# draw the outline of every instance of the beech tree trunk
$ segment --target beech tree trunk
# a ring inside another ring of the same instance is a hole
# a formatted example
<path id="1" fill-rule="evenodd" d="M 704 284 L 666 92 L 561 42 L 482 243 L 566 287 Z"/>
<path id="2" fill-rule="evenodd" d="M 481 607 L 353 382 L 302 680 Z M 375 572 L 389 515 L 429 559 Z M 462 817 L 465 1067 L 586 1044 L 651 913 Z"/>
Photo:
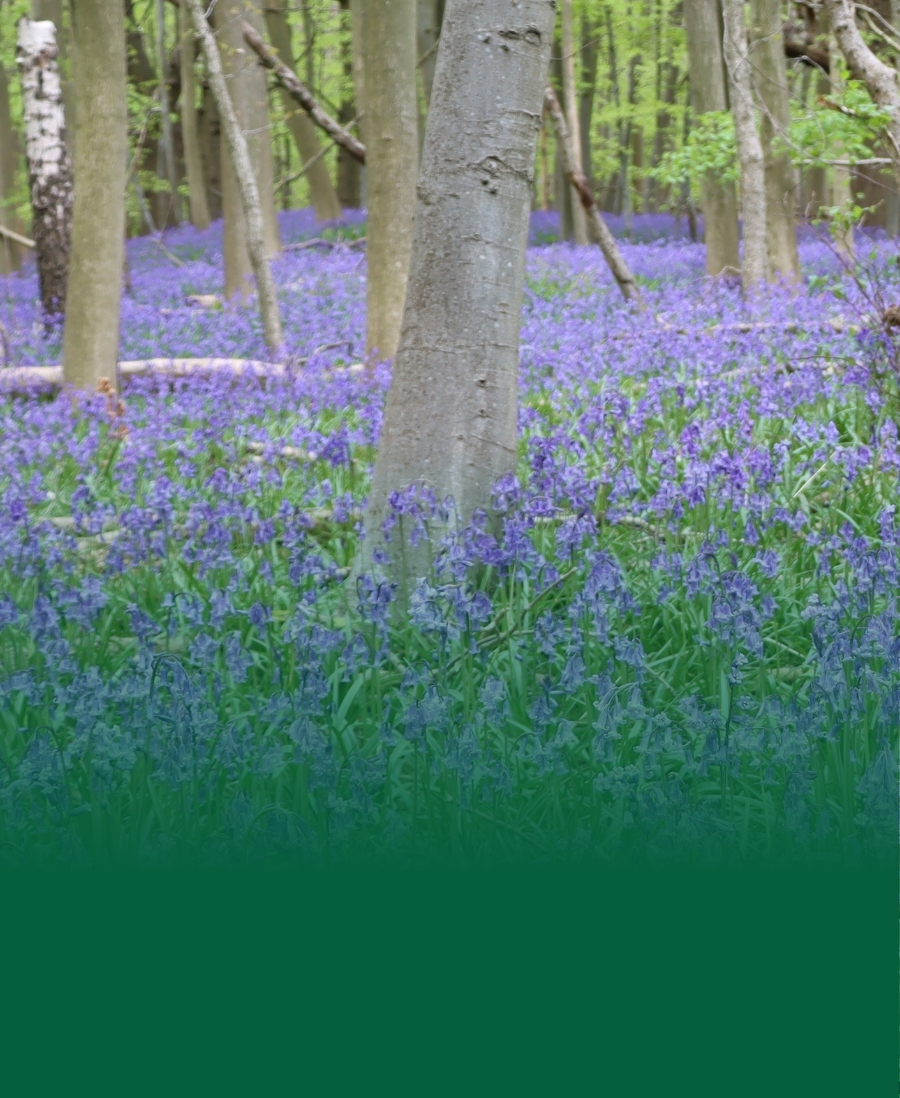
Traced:
<path id="1" fill-rule="evenodd" d="M 689 58 L 691 101 L 698 123 L 702 114 L 728 110 L 727 82 L 722 51 L 723 36 L 719 0 L 684 0 L 683 12 Z M 740 268 L 737 198 L 734 184 L 709 175 L 702 180 L 702 198 L 705 223 L 706 273 L 714 277 L 727 272 L 737 273 Z"/>
<path id="2" fill-rule="evenodd" d="M 311 199 L 317 220 L 325 221 L 339 219 L 342 215 L 341 205 L 330 177 L 327 164 L 323 158 L 311 166 L 307 173 Z M 297 147 L 302 165 L 306 164 L 321 152 L 321 147 L 314 124 L 305 111 L 297 107 L 287 90 L 282 87 L 280 91 L 290 130 Z M 266 24 L 270 40 L 280 59 L 291 69 L 295 69 L 290 28 L 285 15 L 283 0 L 268 0 L 265 12 Z"/>
<path id="3" fill-rule="evenodd" d="M 25 17 L 19 21 L 17 57 L 22 79 L 23 110 L 32 208 L 32 220 L 43 309 L 48 317 L 64 312 L 71 240 L 73 196 L 73 171 L 69 153 L 55 39 L 55 25 L 49 21 L 34 22 Z M 124 150 L 119 160 L 120 169 L 124 162 Z"/>
<path id="4" fill-rule="evenodd" d="M 165 0 L 156 0 L 156 48 L 157 52 L 161 125 L 162 139 L 160 145 L 165 170 L 159 174 L 169 182 L 172 216 L 177 226 L 181 218 L 181 204 L 178 189 L 179 181 L 175 157 L 167 76 L 167 56 L 165 34 Z"/>
<path id="5" fill-rule="evenodd" d="M 357 112 L 353 82 L 353 60 L 350 0 L 340 0 L 341 9 L 344 14 L 344 33 L 341 39 L 341 55 L 344 78 L 338 121 L 345 127 L 356 118 Z M 361 190 L 360 165 L 347 151 L 344 147 L 339 147 L 338 154 L 337 189 L 339 202 L 342 208 L 358 208 L 361 204 Z"/>
<path id="6" fill-rule="evenodd" d="M 270 268 L 264 233 L 264 221 L 257 184 L 250 157 L 250 152 L 229 93 L 216 41 L 207 23 L 201 0 L 180 0 L 188 6 L 196 35 L 200 38 L 206 59 L 210 86 L 216 101 L 224 140 L 239 190 L 246 236 L 246 248 L 257 283 L 257 288 L 267 347 L 275 353 L 281 349 L 283 340 L 280 316 L 275 285 Z"/>
<path id="7" fill-rule="evenodd" d="M 365 18 L 364 0 L 349 0 L 351 19 L 351 51 L 354 89 L 357 112 L 360 118 L 358 132 L 363 143 L 367 142 L 366 106 L 363 49 Z M 362 167 L 359 174 L 360 206 L 367 207 L 368 202 L 368 185 L 366 169 Z"/>
<path id="8" fill-rule="evenodd" d="M 195 38 L 187 5 L 181 5 L 179 11 L 181 84 L 181 114 L 185 164 L 188 184 L 190 216 L 192 224 L 202 231 L 208 227 L 210 219 L 204 180 L 196 104 L 195 59 Z"/>
<path id="9" fill-rule="evenodd" d="M 72 19 L 77 131 L 75 143 L 75 175 L 78 181 L 72 225 L 72 247 L 68 289 L 69 297 L 63 344 L 63 374 L 65 382 L 80 389 L 94 389 L 103 378 L 109 387 L 116 388 L 120 309 L 124 262 L 125 197 L 128 123 L 124 0 L 76 0 L 72 7 Z"/>
<path id="10" fill-rule="evenodd" d="M 363 47 L 365 83 L 368 204 L 367 249 L 367 350 L 384 359 L 393 357 L 397 350 L 408 275 L 416 200 L 418 152 L 416 81 L 416 0 L 369 0 L 365 9 Z"/>
<path id="11" fill-rule="evenodd" d="M 573 21 L 573 0 L 562 0 L 562 31 L 561 35 L 562 51 L 563 96 L 573 168 L 576 173 L 583 174 L 580 121 L 576 85 L 575 40 Z M 580 201 L 574 200 L 572 209 L 574 242 L 580 246 L 588 243 L 587 220 Z"/>
<path id="12" fill-rule="evenodd" d="M 797 202 L 797 181 L 795 169 L 786 150 L 778 148 L 779 138 L 786 133 L 790 120 L 790 94 L 787 82 L 781 0 L 751 0 L 751 25 L 752 59 L 755 90 L 762 108 L 760 112 L 760 136 L 764 158 L 767 248 L 770 273 L 795 281 L 801 276 L 797 242 L 795 210 Z"/>
<path id="13" fill-rule="evenodd" d="M 891 158 L 898 186 L 900 186 L 900 93 L 897 70 L 883 62 L 868 48 L 855 22 L 855 8 L 851 0 L 824 0 L 830 19 L 832 32 L 845 59 L 851 76 L 865 85 L 875 103 L 890 113 L 890 120 L 886 130 L 888 153 Z"/>
<path id="14" fill-rule="evenodd" d="M 642 308 L 643 302 L 636 280 L 598 208 L 589 184 L 583 173 L 576 167 L 572 144 L 565 117 L 553 89 L 548 85 L 545 90 L 545 104 L 555 126 L 565 176 L 578 198 L 581 207 L 591 227 L 593 234 L 624 297 Z"/>
<path id="15" fill-rule="evenodd" d="M 203 166 L 203 181 L 210 221 L 215 221 L 222 218 L 222 182 L 221 173 L 223 157 L 221 147 L 221 125 L 214 97 L 209 86 L 208 78 L 204 77 L 202 85 L 201 109 L 199 119 L 201 157 Z"/>
<path id="16" fill-rule="evenodd" d="M 724 53 L 730 81 L 731 103 L 741 174 L 744 250 L 742 266 L 742 285 L 748 290 L 765 280 L 768 274 L 767 249 L 765 168 L 753 97 L 750 60 L 748 56 L 747 31 L 744 19 L 743 0 L 723 0 L 724 32 Z"/>
<path id="17" fill-rule="evenodd" d="M 22 235 L 25 229 L 12 204 L 16 183 L 16 177 L 21 166 L 22 151 L 11 118 L 8 82 L 5 67 L 0 64 L 0 226 Z M 0 235 L 0 274 L 6 275 L 20 269 L 24 251 L 23 247 L 7 237 Z"/>
<path id="18" fill-rule="evenodd" d="M 265 256 L 276 255 L 280 250 L 274 191 L 274 169 L 270 138 L 266 78 L 244 41 L 243 24 L 245 20 L 261 34 L 261 17 L 254 0 L 220 0 L 213 12 L 220 61 L 233 110 L 242 132 L 252 168 L 263 226 Z M 245 213 L 246 202 L 233 160 L 231 140 L 221 141 L 222 159 L 221 172 L 225 270 L 225 296 L 229 298 L 249 296 L 251 274 L 257 273 L 251 256 Z M 223 136 L 225 136 L 225 122 L 222 105 L 216 98 Z"/>
<path id="19" fill-rule="evenodd" d="M 849 204 L 852 198 L 851 175 L 849 168 L 842 166 L 836 166 L 831 169 L 830 207 L 843 208 Z M 855 251 L 854 229 L 851 225 L 842 225 L 839 221 L 832 224 L 832 235 L 837 252 L 847 261 L 853 262 Z M 834 65 L 830 75 L 830 94 L 840 96 L 846 87 L 840 66 Z M 846 154 L 842 142 L 836 142 L 830 154 L 837 160 Z M 835 37 L 830 37 L 830 49 L 836 49 Z"/>
<path id="20" fill-rule="evenodd" d="M 417 0 L 417 38 L 418 70 L 421 76 L 425 113 L 419 120 L 420 150 L 423 143 L 437 57 L 437 49 L 443 12 L 443 0 Z"/>
<path id="21" fill-rule="evenodd" d="M 459 520 L 467 523 L 477 511 L 491 512 L 492 488 L 500 477 L 516 469 L 519 342 L 526 248 L 536 149 L 554 25 L 554 0 L 449 0 L 444 19 L 416 207 L 415 240 L 401 340 L 394 365 L 370 495 L 365 550 L 370 563 L 376 550 L 384 549 L 383 525 L 390 515 L 389 495 L 412 484 L 432 490 L 440 502 L 452 495 Z M 400 519 L 387 545 L 405 591 L 428 567 L 427 547 L 407 545 L 409 519 Z"/>
<path id="22" fill-rule="evenodd" d="M 582 170 L 589 184 L 593 188 L 592 151 L 592 123 L 599 53 L 597 41 L 598 33 L 598 25 L 588 16 L 584 16 L 581 35 L 582 43 L 581 55 L 582 65 L 582 88 L 579 95 L 579 126 L 581 142 Z"/>

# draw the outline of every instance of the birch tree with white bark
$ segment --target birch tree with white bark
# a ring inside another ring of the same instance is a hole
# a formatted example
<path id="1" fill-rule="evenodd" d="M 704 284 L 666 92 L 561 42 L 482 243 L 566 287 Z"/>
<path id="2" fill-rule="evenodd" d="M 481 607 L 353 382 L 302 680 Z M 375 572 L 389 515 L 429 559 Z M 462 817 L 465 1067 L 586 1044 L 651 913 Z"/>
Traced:
<path id="1" fill-rule="evenodd" d="M 62 314 L 65 306 L 72 226 L 73 194 L 73 171 L 68 142 L 60 76 L 57 58 L 56 29 L 52 21 L 33 21 L 24 16 L 18 23 L 17 44 L 17 60 L 21 76 L 26 150 L 32 211 L 32 221 L 43 310 L 47 316 Z"/>

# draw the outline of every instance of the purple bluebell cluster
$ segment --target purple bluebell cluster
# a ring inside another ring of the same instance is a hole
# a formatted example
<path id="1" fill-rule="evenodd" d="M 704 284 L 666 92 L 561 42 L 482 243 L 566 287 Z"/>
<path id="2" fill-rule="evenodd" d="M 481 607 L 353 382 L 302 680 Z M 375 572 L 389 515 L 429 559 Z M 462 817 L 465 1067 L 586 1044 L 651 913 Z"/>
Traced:
<path id="1" fill-rule="evenodd" d="M 702 247 L 672 237 L 622 245 L 648 299 L 645 314 L 624 304 L 597 250 L 554 243 L 529 250 L 521 352 L 520 465 L 495 485 L 494 512 L 457 525 L 451 503 L 411 491 L 396 493 L 394 529 L 431 539 L 435 571 L 413 591 L 402 614 L 389 578 L 353 572 L 390 366 L 376 362 L 358 370 L 364 343 L 365 253 L 346 239 L 363 228 L 357 221 L 324 234 L 345 242 L 284 253 L 274 264 L 294 371 L 262 379 L 228 374 L 133 379 L 114 422 L 103 398 L 3 397 L 0 410 L 0 829 L 5 857 L 104 862 L 232 861 L 253 858 L 604 860 L 612 858 L 861 856 L 896 842 L 900 656 L 897 383 L 892 330 L 872 308 L 900 290 L 889 246 L 873 241 L 864 273 L 849 278 L 823 241 L 803 242 L 804 287 L 771 286 L 746 302 L 737 287 L 704 279 Z M 129 244 L 132 290 L 124 305 L 121 357 L 266 357 L 254 305 L 199 309 L 186 296 L 221 291 L 220 229 L 183 230 Z M 2 317 L 15 365 L 52 362 L 59 350 L 36 314 L 34 277 L 7 279 Z M 306 211 L 283 216 L 286 242 L 320 234 Z"/>

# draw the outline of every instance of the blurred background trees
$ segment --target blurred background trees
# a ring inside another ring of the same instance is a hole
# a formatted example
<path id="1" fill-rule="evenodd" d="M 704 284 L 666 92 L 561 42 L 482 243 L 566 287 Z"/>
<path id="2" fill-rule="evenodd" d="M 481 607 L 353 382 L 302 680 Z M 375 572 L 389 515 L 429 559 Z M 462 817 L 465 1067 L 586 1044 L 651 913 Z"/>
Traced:
<path id="1" fill-rule="evenodd" d="M 369 344 L 390 354 L 396 343 L 409 248 L 411 195 L 427 120 L 444 7 L 442 0 L 402 0 L 392 18 L 404 31 L 388 28 L 382 0 L 220 0 L 209 9 L 232 100 L 251 151 L 270 256 L 280 249 L 275 210 L 311 206 L 322 223 L 338 220 L 344 207 L 365 206 L 372 210 L 370 262 L 398 268 L 381 287 Z M 619 231 L 629 237 L 637 214 L 667 213 L 679 219 L 686 234 L 706 240 L 709 275 L 739 273 L 744 198 L 732 103 L 734 83 L 724 53 L 722 0 L 562 0 L 549 73 L 573 138 L 573 153 L 604 211 L 620 218 Z M 900 37 L 891 0 L 874 0 L 855 9 L 856 35 L 872 64 L 846 63 L 847 30 L 832 25 L 825 1 L 754 0 L 733 6 L 751 80 L 743 134 L 759 139 L 765 164 L 766 276 L 797 279 L 796 227 L 806 219 L 829 223 L 839 249 L 852 256 L 854 227 L 871 224 L 900 233 L 900 197 L 891 165 L 890 95 L 895 93 Z M 203 55 L 177 0 L 123 0 L 126 65 L 127 146 L 124 216 L 127 235 L 160 233 L 188 218 L 199 228 L 225 215 L 226 295 L 242 294 L 249 272 L 241 210 Z M 95 94 L 74 84 L 101 79 L 99 72 L 73 67 L 75 18 L 83 0 L 0 0 L 0 271 L 16 271 L 36 241 L 34 196 L 26 157 L 23 70 L 16 60 L 17 26 L 22 17 L 53 22 L 69 156 L 76 163 L 77 110 Z M 330 116 L 372 148 L 371 162 L 363 167 L 262 70 L 241 36 L 244 20 L 258 30 Z M 536 156 L 533 208 L 560 212 L 562 237 L 583 243 L 591 233 L 566 181 L 552 123 L 545 118 Z M 889 82 L 887 92 L 866 81 L 865 71 Z M 854 12 L 844 1 L 833 10 Z"/>

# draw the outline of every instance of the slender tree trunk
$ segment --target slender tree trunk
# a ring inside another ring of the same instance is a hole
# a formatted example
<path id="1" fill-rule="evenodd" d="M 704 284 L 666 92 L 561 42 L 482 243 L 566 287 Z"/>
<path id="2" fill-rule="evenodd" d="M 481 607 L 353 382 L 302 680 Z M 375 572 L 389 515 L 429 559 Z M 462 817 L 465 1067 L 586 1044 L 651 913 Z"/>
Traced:
<path id="1" fill-rule="evenodd" d="M 247 250 L 257 282 L 257 288 L 267 347 L 273 352 L 280 351 L 283 341 L 280 315 L 274 280 L 270 268 L 265 238 L 264 221 L 257 182 L 250 157 L 250 152 L 227 87 L 224 71 L 215 38 L 207 23 L 201 0 L 181 0 L 188 5 L 196 34 L 200 39 L 206 59 L 210 86 L 216 101 L 221 122 L 222 132 L 236 179 L 242 204 Z"/>
<path id="2" fill-rule="evenodd" d="M 5 67 L 0 63 L 0 225 L 20 235 L 24 235 L 24 227 L 12 204 L 16 185 L 16 178 L 21 166 L 22 152 L 11 118 L 8 81 Z M 0 235 L 0 274 L 6 275 L 20 269 L 24 251 L 23 247 L 6 237 Z"/>
<path id="3" fill-rule="evenodd" d="M 416 86 L 416 0 L 372 0 L 366 5 L 363 52 L 365 77 L 367 173 L 368 177 L 367 280 L 367 349 L 383 358 L 392 358 L 397 350 L 408 274 L 416 198 L 418 148 Z"/>
<path id="4" fill-rule="evenodd" d="M 718 0 L 684 0 L 684 21 L 688 48 L 692 104 L 696 120 L 706 113 L 728 110 L 727 87 L 722 48 L 723 34 Z M 707 274 L 713 277 L 728 271 L 736 273 L 740 267 L 738 218 L 736 190 L 733 183 L 725 183 L 710 174 L 702 180 L 702 198 L 705 223 L 706 265 Z"/>
<path id="5" fill-rule="evenodd" d="M 744 19 L 743 0 L 723 0 L 724 28 L 724 53 L 730 81 L 731 103 L 741 174 L 744 250 L 742 268 L 742 282 L 746 291 L 750 289 L 768 277 L 765 170 L 763 153 L 757 125 L 747 44 L 747 30 Z"/>
<path id="6" fill-rule="evenodd" d="M 639 306 L 643 306 L 642 298 L 636 280 L 600 212 L 584 174 L 577 168 L 566 120 L 552 87 L 548 85 L 545 91 L 545 105 L 553 121 L 558 138 L 565 175 L 577 196 L 584 212 L 590 223 L 593 234 L 624 297 Z"/>
<path id="7" fill-rule="evenodd" d="M 770 273 L 795 281 L 801 277 L 797 244 L 795 211 L 797 190 L 796 171 L 786 150 L 779 147 L 779 138 L 785 135 L 790 121 L 790 97 L 785 56 L 781 0 L 751 0 L 751 55 L 756 93 L 761 104 L 760 121 L 760 137 L 763 151 L 765 171 L 767 247 Z"/>
<path id="8" fill-rule="evenodd" d="M 221 173 L 223 156 L 221 148 L 221 126 L 215 99 L 209 86 L 208 79 L 204 78 L 202 85 L 201 113 L 199 118 L 201 155 L 203 166 L 203 178 L 207 204 L 210 220 L 215 221 L 222 218 L 222 178 Z"/>
<path id="9" fill-rule="evenodd" d="M 323 157 L 311 167 L 307 173 L 312 203 L 317 219 L 321 221 L 336 220 L 342 216 L 341 204 L 330 177 L 326 161 Z M 322 151 L 314 124 L 307 114 L 296 106 L 288 92 L 281 87 L 280 92 L 290 130 L 295 141 L 302 165 L 308 163 Z M 267 28 L 270 40 L 281 60 L 293 70 L 295 66 L 291 40 L 291 32 L 285 13 L 283 0 L 268 0 L 265 12 Z"/>
<path id="10" fill-rule="evenodd" d="M 515 7 L 506 0 L 449 0 L 444 20 L 416 213 L 415 243 L 402 334 L 387 400 L 369 502 L 367 551 L 369 562 L 380 545 L 391 493 L 414 484 L 431 490 L 439 502 L 451 495 L 460 521 L 469 522 L 477 511 L 490 512 L 494 483 L 516 469 L 519 336 L 526 250 L 536 145 L 553 32 L 553 0 L 520 0 Z M 407 545 L 409 519 L 402 518 L 391 534 L 390 549 L 405 592 L 428 568 L 426 551 Z"/>
<path id="11" fill-rule="evenodd" d="M 829 205 L 834 208 L 846 208 L 852 199 L 851 174 L 849 167 L 836 166 L 831 169 L 831 191 Z M 853 261 L 855 250 L 854 231 L 851 225 L 833 224 L 832 232 L 836 249 L 847 261 Z M 830 77 L 832 94 L 840 96 L 845 86 L 840 65 L 833 65 Z M 843 143 L 836 142 L 830 154 L 838 160 L 845 154 Z M 833 35 L 830 40 L 830 49 L 836 52 L 837 46 Z"/>
<path id="12" fill-rule="evenodd" d="M 343 91 L 338 120 L 345 128 L 358 114 L 353 89 L 353 60 L 350 0 L 340 0 L 341 9 L 344 14 L 344 31 L 341 41 L 341 54 L 344 76 Z M 338 150 L 338 181 L 337 188 L 339 201 L 342 208 L 358 208 L 361 204 L 361 181 L 359 164 L 342 145 Z"/>
<path id="13" fill-rule="evenodd" d="M 57 63 L 54 24 L 48 21 L 35 22 L 23 17 L 18 24 L 18 43 L 17 58 L 21 73 L 27 157 L 31 194 L 33 236 L 35 241 L 42 302 L 45 314 L 50 316 L 64 312 L 72 230 L 73 172 L 69 154 L 61 88 Z"/>
<path id="14" fill-rule="evenodd" d="M 562 49 L 563 97 L 574 170 L 583 175 L 583 170 L 576 76 L 575 38 L 573 22 L 573 0 L 562 0 L 562 31 L 561 35 Z M 588 244 L 587 220 L 580 201 L 573 201 L 573 230 L 575 243 L 581 245 Z"/>
<path id="15" fill-rule="evenodd" d="M 444 0 L 417 0 L 417 45 L 423 89 L 426 107 L 429 107 L 437 59 L 437 45 L 440 35 L 444 4 Z"/>
<path id="16" fill-rule="evenodd" d="M 73 215 L 69 294 L 63 346 L 63 375 L 66 383 L 80 389 L 94 389 L 103 378 L 108 387 L 117 388 L 117 359 L 124 260 L 125 198 L 128 121 L 124 0 L 73 0 L 72 9 L 74 84 L 78 132 L 75 143 L 75 173 L 78 183 Z"/>
<path id="17" fill-rule="evenodd" d="M 195 40 L 189 14 L 186 5 L 181 5 L 179 12 L 181 82 L 181 114 L 185 162 L 188 185 L 191 222 L 197 228 L 204 231 L 210 222 L 203 171 L 196 104 L 195 75 Z"/>
<path id="18" fill-rule="evenodd" d="M 218 50 L 233 110 L 240 126 L 253 170 L 262 219 L 265 254 L 270 257 L 280 250 L 274 195 L 274 174 L 268 116 L 268 101 L 265 75 L 244 42 L 243 25 L 245 18 L 258 34 L 260 30 L 257 7 L 249 0 L 219 0 L 214 12 Z M 233 163 L 231 141 L 227 139 L 221 143 L 222 159 L 221 167 L 225 270 L 225 296 L 230 298 L 250 295 L 250 275 L 257 272 L 250 254 L 243 191 Z M 216 97 L 223 136 L 225 124 L 222 106 Z"/>
<path id="19" fill-rule="evenodd" d="M 365 13 L 364 0 L 349 0 L 351 19 L 351 48 L 354 90 L 357 112 L 360 118 L 358 132 L 364 145 L 368 139 L 367 130 L 364 61 L 363 49 L 365 22 Z M 360 171 L 360 206 L 368 207 L 368 182 L 366 170 L 364 166 Z"/>
<path id="20" fill-rule="evenodd" d="M 172 132 L 171 113 L 167 75 L 167 55 L 165 32 L 165 0 L 156 0 L 156 48 L 159 72 L 159 92 L 162 138 L 160 146 L 165 169 L 159 174 L 169 182 L 172 215 L 177 225 L 181 219 L 181 204 L 178 189 L 179 185 Z"/>
<path id="21" fill-rule="evenodd" d="M 890 120 L 886 128 L 888 151 L 892 161 L 897 182 L 900 187 L 900 93 L 897 70 L 883 62 L 868 48 L 855 22 L 855 7 L 851 0 L 825 0 L 833 34 L 847 63 L 851 77 L 863 83 L 876 104 L 890 113 Z"/>
<path id="22" fill-rule="evenodd" d="M 554 208 L 559 212 L 560 218 L 559 236 L 561 241 L 573 241 L 575 236 L 574 219 L 574 207 L 577 201 L 566 178 L 563 162 L 563 154 L 557 138 L 555 145 L 554 176 L 553 188 L 554 200 Z M 563 50 L 561 35 L 557 26 L 551 56 L 551 69 L 553 80 L 559 95 L 563 97 L 564 77 L 562 59 Z"/>
<path id="23" fill-rule="evenodd" d="M 597 26 L 589 15 L 585 15 L 582 24 L 582 86 L 578 102 L 579 124 L 581 147 L 582 170 L 590 186 L 593 187 L 592 155 L 592 124 L 598 65 Z"/>

